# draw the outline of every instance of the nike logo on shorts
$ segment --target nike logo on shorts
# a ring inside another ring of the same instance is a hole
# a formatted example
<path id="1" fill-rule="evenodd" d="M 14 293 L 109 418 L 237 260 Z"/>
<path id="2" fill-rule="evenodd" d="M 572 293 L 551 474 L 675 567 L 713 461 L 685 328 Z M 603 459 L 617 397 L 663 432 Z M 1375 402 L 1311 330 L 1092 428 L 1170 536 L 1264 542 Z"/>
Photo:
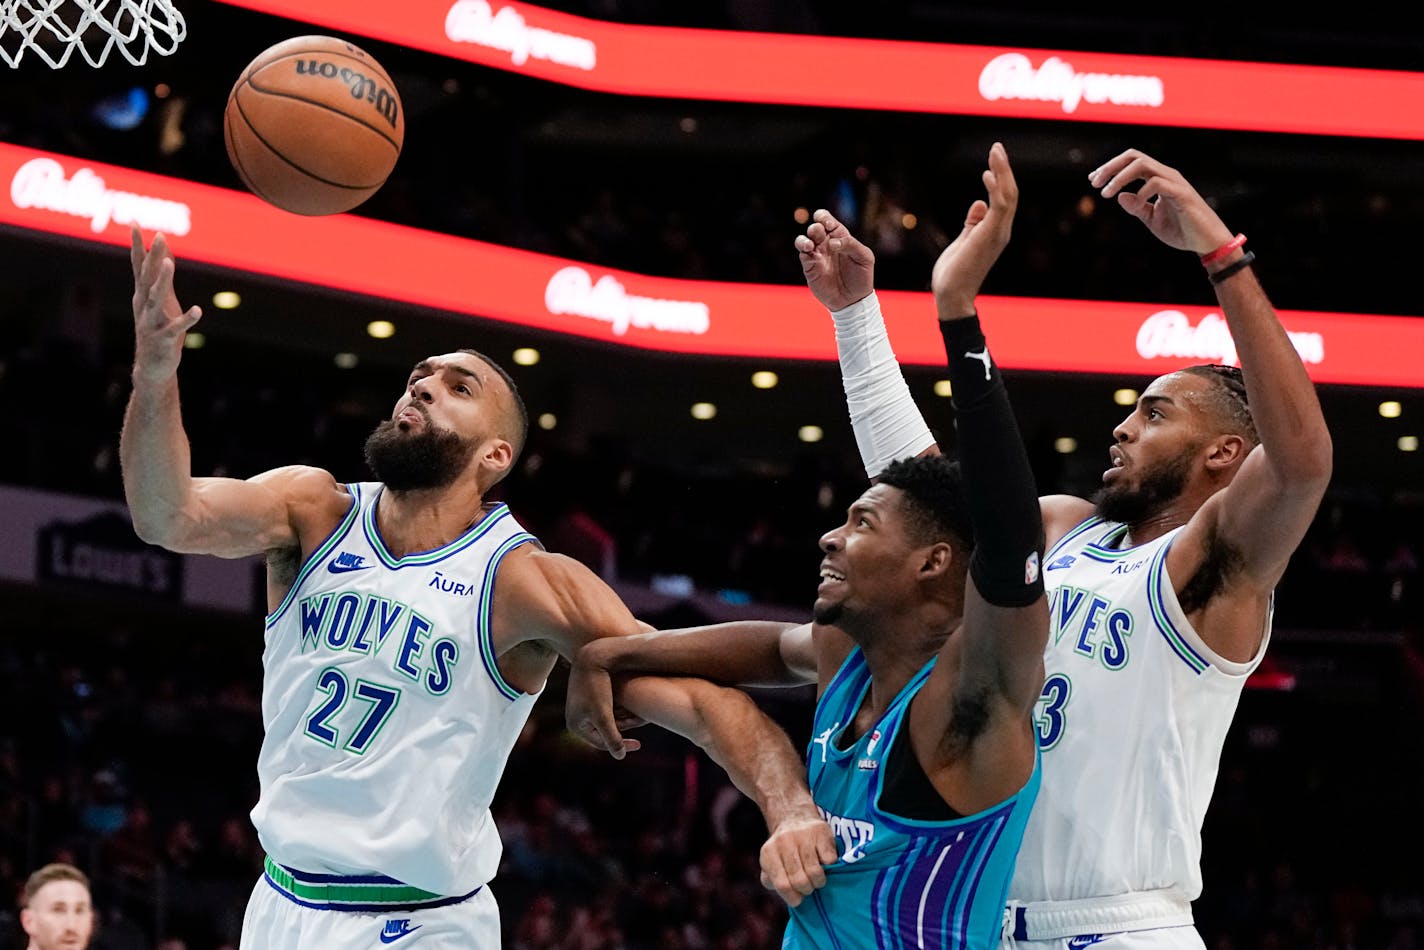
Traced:
<path id="1" fill-rule="evenodd" d="M 395 942 L 419 929 L 421 925 L 412 926 L 409 918 L 387 921 L 381 933 L 379 939 L 382 944 L 389 944 Z"/>

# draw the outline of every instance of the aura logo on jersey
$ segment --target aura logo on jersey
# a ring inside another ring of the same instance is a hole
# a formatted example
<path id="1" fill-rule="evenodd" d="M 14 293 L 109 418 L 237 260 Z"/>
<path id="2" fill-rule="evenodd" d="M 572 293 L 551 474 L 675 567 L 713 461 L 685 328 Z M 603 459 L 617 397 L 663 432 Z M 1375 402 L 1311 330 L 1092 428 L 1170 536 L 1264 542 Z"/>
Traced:
<path id="1" fill-rule="evenodd" d="M 378 656 L 384 651 L 394 671 L 411 681 L 421 683 L 431 695 L 444 695 L 452 685 L 452 673 L 460 655 L 457 643 L 449 638 L 436 638 L 432 622 L 403 603 L 388 598 L 351 591 L 312 594 L 298 602 L 301 626 L 301 650 L 303 654 L 320 650 Z"/>
<path id="2" fill-rule="evenodd" d="M 427 586 L 453 596 L 468 597 L 473 597 L 478 589 L 475 584 L 452 580 L 446 577 L 437 570 Z"/>

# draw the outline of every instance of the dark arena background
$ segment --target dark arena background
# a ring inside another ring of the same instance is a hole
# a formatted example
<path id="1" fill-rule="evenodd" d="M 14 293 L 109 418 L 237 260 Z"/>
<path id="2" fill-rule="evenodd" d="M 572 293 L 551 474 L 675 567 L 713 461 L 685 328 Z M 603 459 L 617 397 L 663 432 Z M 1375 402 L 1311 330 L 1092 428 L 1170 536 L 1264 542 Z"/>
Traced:
<path id="1" fill-rule="evenodd" d="M 989 144 L 1004 141 L 1022 191 L 1012 242 L 986 287 L 985 320 L 1001 358 L 1042 492 L 1092 493 L 1123 407 L 1114 397 L 1191 358 L 1148 359 L 1139 325 L 1168 309 L 1188 315 L 1175 345 L 1207 346 L 1211 290 L 1191 256 L 1168 250 L 1087 186 L 1088 171 L 1131 146 L 1178 167 L 1257 253 L 1260 280 L 1310 353 L 1336 452 L 1333 483 L 1277 594 L 1274 641 L 1234 720 L 1204 832 L 1204 891 L 1194 913 L 1211 950 L 1417 948 L 1424 937 L 1423 831 L 1413 770 L 1424 755 L 1424 306 L 1418 293 L 1424 180 L 1424 36 L 1356 4 L 1269 18 L 1230 4 L 1093 12 L 1024 3 L 570 0 L 537 6 L 464 2 L 490 25 L 447 43 L 455 3 L 179 2 L 189 33 L 172 56 L 51 69 L 33 57 L 0 71 L 0 432 L 0 935 L 24 947 L 13 896 L 33 868 L 68 859 L 92 875 L 104 950 L 233 948 L 262 855 L 247 817 L 255 801 L 263 611 L 260 563 L 179 557 L 138 542 L 123 507 L 116 446 L 133 350 L 125 204 L 99 200 L 115 191 L 189 203 L 192 233 L 174 233 L 180 299 L 205 307 L 179 371 L 195 473 L 244 476 L 298 461 L 364 479 L 361 445 L 420 357 L 472 345 L 514 372 L 535 421 L 523 460 L 499 492 L 548 546 L 590 564 L 649 622 L 662 627 L 744 617 L 807 618 L 816 583 L 816 541 L 863 487 L 826 319 L 805 289 L 792 243 L 810 209 L 833 208 L 874 248 L 892 330 L 912 391 L 945 443 L 954 439 L 934 355 L 916 360 L 913 334 L 929 320 L 929 267 L 975 197 Z M 495 884 L 509 948 L 751 950 L 779 946 L 785 909 L 757 883 L 760 816 L 692 746 L 648 727 L 643 750 L 618 763 L 585 748 L 564 730 L 558 670 L 512 757 L 494 809 L 506 848 Z M 243 190 L 223 150 L 223 106 L 241 68 L 270 44 L 305 33 L 347 36 L 392 73 L 407 114 L 405 149 L 388 183 L 351 215 L 313 223 L 264 206 Z M 712 302 L 707 337 L 609 322 L 617 296 Z M 1156 104 L 1073 101 L 1054 71 L 1162 77 Z M 1047 362 L 1015 364 L 994 323 L 994 305 L 1063 335 Z M 892 52 L 909 40 L 975 62 L 962 89 Z M 797 690 L 756 693 L 799 745 L 807 740 L 811 694 Z M 1005 53 L 1032 73 L 1017 84 L 979 71 Z M 64 201 L 35 198 L 42 170 L 61 175 Z M 1138 340 L 1137 364 L 1111 363 L 1121 333 Z M 537 27 L 566 39 L 521 44 Z"/>

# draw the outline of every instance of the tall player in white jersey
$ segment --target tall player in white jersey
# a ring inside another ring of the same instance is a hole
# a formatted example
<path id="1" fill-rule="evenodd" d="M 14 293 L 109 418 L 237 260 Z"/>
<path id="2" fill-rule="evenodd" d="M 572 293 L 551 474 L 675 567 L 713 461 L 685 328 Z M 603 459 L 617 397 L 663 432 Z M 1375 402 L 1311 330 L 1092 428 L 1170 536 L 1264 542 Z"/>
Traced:
<path id="1" fill-rule="evenodd" d="M 1235 343 L 1242 367 L 1194 366 L 1155 379 L 1115 431 L 1097 503 L 1062 495 L 1040 499 L 1048 548 L 1043 567 L 1051 614 L 1045 681 L 1037 712 L 1044 779 L 1020 850 L 1006 914 L 1004 946 L 1065 950 L 1091 945 L 1112 950 L 1203 947 L 1192 921 L 1190 902 L 1200 895 L 1200 833 L 1225 737 L 1246 678 L 1261 660 L 1269 640 L 1273 591 L 1316 512 L 1331 474 L 1331 443 L 1313 386 L 1251 267 L 1253 256 L 1178 171 L 1131 149 L 1095 169 L 1089 181 L 1171 247 L 1198 253 Z M 813 286 L 837 286 L 832 298 L 817 292 L 834 317 L 848 407 L 867 474 L 873 478 L 894 458 L 938 451 L 896 364 L 873 291 L 873 254 L 821 210 L 807 230 L 813 251 L 801 254 Z"/>
<path id="2" fill-rule="evenodd" d="M 268 603 L 262 708 L 265 736 L 259 759 L 260 799 L 251 815 L 268 857 L 244 919 L 242 947 L 255 949 L 368 947 L 398 941 L 405 948 L 494 948 L 500 943 L 498 910 L 489 888 L 502 848 L 488 808 L 513 744 L 556 661 L 596 637 L 632 634 L 640 627 L 612 590 L 578 562 L 543 551 L 503 505 L 485 503 L 486 492 L 509 471 L 525 438 L 527 419 L 512 380 L 493 361 L 469 349 L 418 362 L 392 412 L 367 441 L 365 456 L 381 482 L 342 484 L 326 471 L 304 466 L 281 467 L 246 480 L 193 477 L 179 407 L 177 373 L 185 332 L 201 315 L 196 307 L 184 312 L 173 290 L 174 260 L 161 234 L 147 251 L 135 229 L 132 247 L 136 352 L 121 445 L 125 492 L 139 536 L 174 551 L 233 557 L 267 555 Z M 760 806 L 772 833 L 763 850 L 763 871 L 782 896 L 794 903 L 825 881 L 821 865 L 837 853 L 829 827 L 814 809 L 799 757 L 786 735 L 743 694 L 696 680 L 637 680 L 629 683 L 621 704 L 635 715 L 668 726 L 700 744 Z"/>

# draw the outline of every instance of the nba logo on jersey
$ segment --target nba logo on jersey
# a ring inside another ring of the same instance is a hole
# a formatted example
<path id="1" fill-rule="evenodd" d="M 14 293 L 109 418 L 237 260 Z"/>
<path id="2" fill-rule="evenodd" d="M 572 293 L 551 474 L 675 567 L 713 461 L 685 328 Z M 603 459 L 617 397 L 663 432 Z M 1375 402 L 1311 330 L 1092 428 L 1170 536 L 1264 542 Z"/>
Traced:
<path id="1" fill-rule="evenodd" d="M 1039 554 L 1035 551 L 1030 554 L 1025 562 L 1025 585 L 1031 585 L 1039 578 Z"/>

